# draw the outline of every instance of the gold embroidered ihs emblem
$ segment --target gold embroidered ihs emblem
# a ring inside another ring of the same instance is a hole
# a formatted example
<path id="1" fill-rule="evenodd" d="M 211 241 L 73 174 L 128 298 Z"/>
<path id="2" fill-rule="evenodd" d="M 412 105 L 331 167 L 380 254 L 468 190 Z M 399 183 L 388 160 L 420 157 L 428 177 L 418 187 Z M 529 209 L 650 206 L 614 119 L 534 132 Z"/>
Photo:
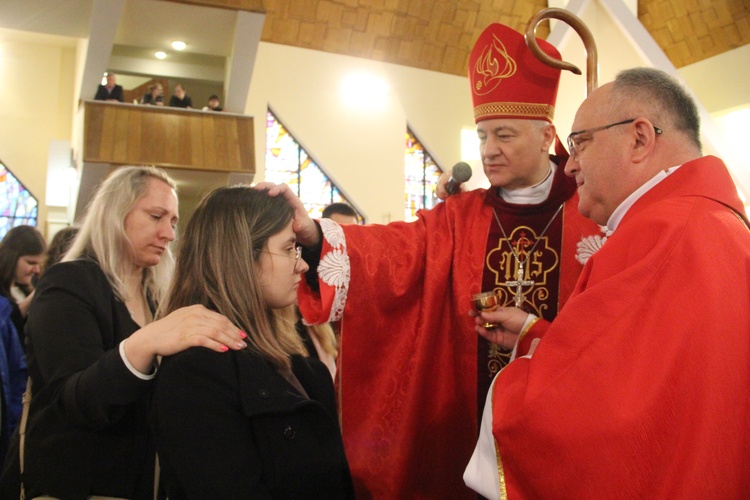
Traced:
<path id="1" fill-rule="evenodd" d="M 510 307 L 514 305 L 514 297 L 519 276 L 519 258 L 523 266 L 523 272 L 522 281 L 530 284 L 523 292 L 523 309 L 543 318 L 543 311 L 547 309 L 546 301 L 550 295 L 548 284 L 548 275 L 559 266 L 559 255 L 555 248 L 549 246 L 549 236 L 542 236 L 538 243 L 535 232 L 527 226 L 518 226 L 509 236 L 509 241 L 504 238 L 500 238 L 496 247 L 487 254 L 486 265 L 494 274 L 495 278 L 494 283 L 496 292 L 503 306 Z"/>
<path id="2" fill-rule="evenodd" d="M 475 75 L 474 80 L 474 92 L 478 95 L 484 95 L 493 91 L 503 80 L 512 76 L 516 73 L 517 66 L 515 62 L 508 53 L 503 43 L 497 36 L 493 36 L 492 42 L 487 44 L 476 61 L 474 68 Z"/>

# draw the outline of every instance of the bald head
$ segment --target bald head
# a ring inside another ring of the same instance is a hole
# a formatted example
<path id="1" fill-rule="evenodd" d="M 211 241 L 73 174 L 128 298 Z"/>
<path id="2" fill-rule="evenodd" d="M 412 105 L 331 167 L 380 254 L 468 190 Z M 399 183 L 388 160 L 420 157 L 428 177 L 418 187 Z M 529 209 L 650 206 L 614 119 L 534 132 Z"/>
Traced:
<path id="1" fill-rule="evenodd" d="M 610 109 L 617 109 L 627 105 L 632 114 L 641 115 L 650 119 L 655 123 L 661 123 L 665 129 L 671 130 L 682 134 L 700 150 L 701 146 L 700 137 L 700 117 L 694 100 L 677 80 L 673 78 L 663 71 L 652 68 L 633 68 L 619 73 L 613 83 L 613 99 L 610 103 Z"/>
<path id="2" fill-rule="evenodd" d="M 676 81 L 663 72 L 648 68 L 640 68 L 620 73 L 614 82 L 606 84 L 592 92 L 577 111 L 572 132 L 569 138 L 575 152 L 566 166 L 566 173 L 576 178 L 579 196 L 579 211 L 599 224 L 605 225 L 612 212 L 631 194 L 660 171 L 700 157 L 699 120 L 695 103 Z"/>

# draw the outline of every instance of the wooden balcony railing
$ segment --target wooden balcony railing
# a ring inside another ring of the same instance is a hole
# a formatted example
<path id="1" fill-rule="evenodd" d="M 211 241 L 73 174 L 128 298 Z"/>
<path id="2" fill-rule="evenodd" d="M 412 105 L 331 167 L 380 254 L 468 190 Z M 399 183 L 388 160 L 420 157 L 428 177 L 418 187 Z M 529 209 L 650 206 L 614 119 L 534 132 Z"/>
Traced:
<path id="1" fill-rule="evenodd" d="M 96 163 L 153 165 L 162 167 L 191 169 L 207 171 L 255 173 L 253 117 L 229 113 L 206 112 L 157 106 L 148 106 L 97 101 L 85 101 L 83 161 Z"/>

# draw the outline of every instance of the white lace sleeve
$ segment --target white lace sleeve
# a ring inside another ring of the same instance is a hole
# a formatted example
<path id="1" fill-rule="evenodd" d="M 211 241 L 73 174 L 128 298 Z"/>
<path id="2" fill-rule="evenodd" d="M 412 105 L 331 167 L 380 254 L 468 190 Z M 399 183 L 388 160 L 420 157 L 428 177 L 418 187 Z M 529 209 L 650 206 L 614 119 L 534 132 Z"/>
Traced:
<path id="1" fill-rule="evenodd" d="M 333 303 L 328 321 L 337 321 L 342 318 L 351 276 L 350 260 L 347 252 L 346 239 L 342 227 L 337 223 L 329 219 L 321 219 L 320 223 L 324 239 L 333 249 L 322 256 L 318 268 L 319 279 L 326 285 L 334 288 L 335 292 Z"/>

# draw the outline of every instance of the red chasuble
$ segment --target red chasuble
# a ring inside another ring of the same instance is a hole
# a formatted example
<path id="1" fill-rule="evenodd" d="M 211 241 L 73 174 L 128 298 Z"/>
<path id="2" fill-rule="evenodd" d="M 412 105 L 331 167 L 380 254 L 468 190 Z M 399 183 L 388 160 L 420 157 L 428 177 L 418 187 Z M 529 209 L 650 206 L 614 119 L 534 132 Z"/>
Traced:
<path id="1" fill-rule="evenodd" d="M 301 311 L 308 322 L 318 323 L 342 318 L 338 385 L 343 437 L 358 498 L 404 499 L 423 498 L 476 499 L 476 495 L 463 484 L 462 473 L 475 445 L 478 431 L 478 397 L 483 401 L 486 391 L 476 380 L 480 363 L 487 364 L 487 353 L 478 347 L 478 336 L 468 315 L 471 295 L 482 289 L 487 271 L 505 272 L 493 253 L 488 260 L 488 248 L 501 250 L 491 206 L 495 205 L 510 238 L 518 238 L 517 226 L 528 227 L 527 236 L 538 235 L 554 212 L 568 198 L 555 223 L 557 265 L 555 277 L 548 273 L 544 285 L 558 303 L 569 295 L 582 266 L 576 259 L 577 245 L 587 238 L 602 234 L 599 227 L 577 214 L 577 199 L 560 167 L 553 186 L 551 212 L 544 206 L 524 220 L 520 206 L 512 217 L 507 217 L 503 203 L 487 203 L 497 196 L 482 189 L 455 195 L 428 211 L 420 211 L 417 222 L 361 226 L 339 226 L 328 219 L 321 220 L 324 237 L 318 272 L 320 291 L 314 293 L 302 283 L 299 299 Z M 546 241 L 543 247 L 545 254 L 552 243 Z"/>
<path id="2" fill-rule="evenodd" d="M 737 213 L 745 215 L 737 191 L 720 159 L 706 157 L 685 164 L 642 196 L 626 214 L 616 231 L 588 262 L 568 303 L 551 325 L 540 321 L 532 330 L 549 327 L 530 358 L 517 358 L 499 374 L 493 388 L 493 432 L 500 461 L 500 487 L 512 498 L 750 498 L 750 232 Z"/>

